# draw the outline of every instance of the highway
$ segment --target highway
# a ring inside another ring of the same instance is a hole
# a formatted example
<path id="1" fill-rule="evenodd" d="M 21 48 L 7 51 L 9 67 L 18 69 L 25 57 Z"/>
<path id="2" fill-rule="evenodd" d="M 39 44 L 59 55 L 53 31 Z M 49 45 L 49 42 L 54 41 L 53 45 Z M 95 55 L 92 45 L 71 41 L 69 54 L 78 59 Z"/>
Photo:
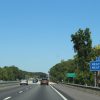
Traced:
<path id="1" fill-rule="evenodd" d="M 60 84 L 57 84 L 53 85 L 56 89 L 60 91 L 68 100 L 100 100 L 100 93 L 98 90 L 99 94 L 99 95 L 96 94 L 90 91 L 87 91 L 83 89 L 80 89 L 68 86 L 69 85 Z"/>
<path id="2" fill-rule="evenodd" d="M 9 88 L 1 89 L 0 90 L 0 100 L 100 100 L 100 96 L 93 94 L 88 93 L 78 90 L 64 86 L 63 85 L 55 84 L 51 86 L 50 84 L 49 86 L 45 85 L 33 84 L 34 85 L 22 86 L 18 86 Z"/>
<path id="3" fill-rule="evenodd" d="M 38 84 L 34 84 L 34 85 L 23 86 L 19 86 L 7 89 L 1 90 L 0 91 L 0 100 L 63 100 L 61 96 L 56 93 L 51 87 L 46 85 L 42 85 L 42 86 Z"/>

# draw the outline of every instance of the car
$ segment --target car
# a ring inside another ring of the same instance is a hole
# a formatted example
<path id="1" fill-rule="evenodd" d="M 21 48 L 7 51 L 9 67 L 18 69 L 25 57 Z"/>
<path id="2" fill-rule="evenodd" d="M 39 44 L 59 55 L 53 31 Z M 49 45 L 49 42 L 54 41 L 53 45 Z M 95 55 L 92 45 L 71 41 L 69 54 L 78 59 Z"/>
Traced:
<path id="1" fill-rule="evenodd" d="M 38 79 L 34 79 L 33 82 L 33 83 L 37 83 L 38 81 Z"/>
<path id="2" fill-rule="evenodd" d="M 20 85 L 28 85 L 28 80 L 24 79 L 23 78 L 20 82 Z"/>
<path id="3" fill-rule="evenodd" d="M 49 82 L 48 78 L 42 78 L 40 84 L 43 85 L 48 85 L 49 83 Z"/>

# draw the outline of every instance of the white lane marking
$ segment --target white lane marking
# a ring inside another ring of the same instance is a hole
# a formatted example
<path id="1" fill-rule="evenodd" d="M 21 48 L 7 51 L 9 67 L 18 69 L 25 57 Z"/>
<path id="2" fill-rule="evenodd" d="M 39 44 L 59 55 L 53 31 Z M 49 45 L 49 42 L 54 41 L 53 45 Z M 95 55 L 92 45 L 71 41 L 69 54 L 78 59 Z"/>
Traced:
<path id="1" fill-rule="evenodd" d="M 63 99 L 64 100 L 69 100 L 65 97 L 59 92 L 52 86 L 50 85 L 53 90 L 60 95 Z"/>
<path id="2" fill-rule="evenodd" d="M 2 100 L 7 100 L 13 98 L 10 96 L 5 98 Z"/>
<path id="3" fill-rule="evenodd" d="M 19 91 L 19 93 L 22 93 L 24 91 Z"/>

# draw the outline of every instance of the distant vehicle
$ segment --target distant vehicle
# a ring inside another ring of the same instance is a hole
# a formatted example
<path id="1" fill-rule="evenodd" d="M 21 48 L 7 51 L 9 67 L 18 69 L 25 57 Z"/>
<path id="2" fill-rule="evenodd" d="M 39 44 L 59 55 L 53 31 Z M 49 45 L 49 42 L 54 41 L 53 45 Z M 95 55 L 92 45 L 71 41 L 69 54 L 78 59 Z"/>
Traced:
<path id="1" fill-rule="evenodd" d="M 48 85 L 49 83 L 49 82 L 48 78 L 42 78 L 40 84 L 43 85 L 43 84 Z"/>
<path id="2" fill-rule="evenodd" d="M 37 83 L 38 81 L 38 79 L 34 79 L 33 82 L 33 83 Z"/>
<path id="3" fill-rule="evenodd" d="M 28 80 L 24 79 L 20 81 L 20 85 L 28 85 Z"/>

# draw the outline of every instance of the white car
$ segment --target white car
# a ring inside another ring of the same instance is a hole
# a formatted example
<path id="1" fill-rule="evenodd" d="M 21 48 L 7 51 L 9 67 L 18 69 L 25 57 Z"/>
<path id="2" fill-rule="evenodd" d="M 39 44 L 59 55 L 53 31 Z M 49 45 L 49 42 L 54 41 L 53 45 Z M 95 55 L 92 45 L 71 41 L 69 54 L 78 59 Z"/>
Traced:
<path id="1" fill-rule="evenodd" d="M 28 85 L 28 80 L 24 79 L 20 81 L 20 85 Z"/>

